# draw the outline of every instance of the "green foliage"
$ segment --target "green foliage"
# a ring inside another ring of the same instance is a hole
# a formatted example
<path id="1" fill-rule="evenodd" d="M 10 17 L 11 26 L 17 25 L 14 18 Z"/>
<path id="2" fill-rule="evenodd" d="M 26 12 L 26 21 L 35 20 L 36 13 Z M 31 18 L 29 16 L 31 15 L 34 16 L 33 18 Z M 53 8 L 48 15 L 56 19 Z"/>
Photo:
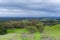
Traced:
<path id="1" fill-rule="evenodd" d="M 38 23 L 40 24 L 36 24 L 36 28 L 40 31 L 41 34 L 44 30 L 45 25 L 42 23 Z"/>
<path id="2" fill-rule="evenodd" d="M 27 27 L 27 31 L 28 29 L 30 33 L 32 33 L 36 32 L 36 27 L 34 26 L 27 26 L 26 29 Z"/>
<path id="3" fill-rule="evenodd" d="M 7 29 L 1 25 L 0 26 L 0 35 L 6 34 L 7 33 Z"/>
<path id="4" fill-rule="evenodd" d="M 32 20 L 30 21 L 26 20 L 23 20 L 19 21 L 10 21 L 4 22 L 2 23 L 3 27 L 7 27 L 5 28 L 9 29 L 20 28 L 18 29 L 22 28 L 26 28 L 31 32 L 29 33 L 34 33 L 36 30 L 37 29 L 42 33 L 44 29 L 44 27 L 43 23 L 37 20 Z"/>
<path id="5" fill-rule="evenodd" d="M 36 30 L 35 29 L 39 30 L 41 34 L 42 33 L 43 33 L 45 25 L 45 24 L 49 23 L 51 25 L 52 23 L 52 25 L 56 22 L 52 21 L 49 21 L 48 19 L 47 23 L 42 24 L 44 23 L 39 20 L 29 20 L 31 21 L 27 20 L 21 20 L 19 21 L 10 21 L 2 22 L 3 27 L 6 27 L 8 29 L 12 29 L 17 28 L 21 29 L 22 28 L 28 28 L 26 29 L 30 30 L 31 33 L 34 33 Z"/>

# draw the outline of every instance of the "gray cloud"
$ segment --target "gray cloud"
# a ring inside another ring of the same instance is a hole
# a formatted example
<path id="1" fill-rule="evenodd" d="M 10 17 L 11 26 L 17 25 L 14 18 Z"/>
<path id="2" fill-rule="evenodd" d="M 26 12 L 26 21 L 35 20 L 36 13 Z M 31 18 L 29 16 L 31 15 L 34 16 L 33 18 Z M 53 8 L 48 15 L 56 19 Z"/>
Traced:
<path id="1" fill-rule="evenodd" d="M 17 15 L 17 16 L 21 16 L 22 15 L 22 16 L 27 16 L 30 15 L 30 16 L 33 16 L 36 17 L 39 16 L 39 17 L 42 15 L 42 16 L 47 16 L 48 15 L 48 16 L 54 16 L 54 17 L 58 15 L 60 15 L 60 0 L 0 0 L 0 8 L 1 9 L 0 12 L 2 12 L 0 13 L 1 15 L 5 15 L 6 16 L 9 15 L 12 16 L 13 14 L 17 14 L 13 16 L 16 16 Z M 2 9 L 3 9 L 3 10 Z M 22 10 L 22 11 L 21 10 Z M 2 14 L 1 13 L 2 13 Z M 57 14 L 58 13 L 58 14 Z M 6 14 L 6 15 L 5 14 Z"/>

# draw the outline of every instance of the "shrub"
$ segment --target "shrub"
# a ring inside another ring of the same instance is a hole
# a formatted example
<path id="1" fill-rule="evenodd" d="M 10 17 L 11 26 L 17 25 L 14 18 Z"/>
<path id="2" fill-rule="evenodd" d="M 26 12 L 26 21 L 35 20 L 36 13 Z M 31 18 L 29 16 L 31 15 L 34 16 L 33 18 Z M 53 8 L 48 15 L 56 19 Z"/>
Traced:
<path id="1" fill-rule="evenodd" d="M 45 25 L 41 23 L 40 23 L 36 25 L 36 27 L 40 32 L 41 34 L 43 32 Z"/>
<path id="2" fill-rule="evenodd" d="M 7 31 L 6 27 L 3 27 L 3 25 L 0 25 L 0 35 L 6 34 L 7 32 Z"/>
<path id="3" fill-rule="evenodd" d="M 34 26 L 28 26 L 26 27 L 31 34 L 35 32 L 36 32 L 36 27 Z"/>

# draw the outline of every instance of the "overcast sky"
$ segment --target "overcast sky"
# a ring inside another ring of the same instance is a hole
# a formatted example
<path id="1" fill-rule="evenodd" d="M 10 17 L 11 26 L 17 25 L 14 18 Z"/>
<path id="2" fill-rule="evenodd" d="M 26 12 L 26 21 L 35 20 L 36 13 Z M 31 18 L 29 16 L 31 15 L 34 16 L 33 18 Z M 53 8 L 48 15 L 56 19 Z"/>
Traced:
<path id="1" fill-rule="evenodd" d="M 60 17 L 60 0 L 0 0 L 0 17 Z"/>

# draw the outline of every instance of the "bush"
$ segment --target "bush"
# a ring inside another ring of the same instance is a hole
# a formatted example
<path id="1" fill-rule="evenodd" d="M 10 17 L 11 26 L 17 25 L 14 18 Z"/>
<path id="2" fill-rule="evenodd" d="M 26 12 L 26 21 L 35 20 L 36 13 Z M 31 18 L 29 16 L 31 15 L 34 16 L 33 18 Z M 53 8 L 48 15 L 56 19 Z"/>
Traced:
<path id="1" fill-rule="evenodd" d="M 0 26 L 0 35 L 6 34 L 7 32 L 7 30 L 5 26 L 4 28 L 1 24 Z"/>
<path id="2" fill-rule="evenodd" d="M 41 23 L 40 23 L 36 25 L 36 27 L 40 32 L 41 34 L 44 30 L 45 25 Z"/>
<path id="3" fill-rule="evenodd" d="M 34 26 L 28 26 L 26 27 L 28 31 L 32 34 L 32 33 L 36 32 L 36 27 Z"/>

